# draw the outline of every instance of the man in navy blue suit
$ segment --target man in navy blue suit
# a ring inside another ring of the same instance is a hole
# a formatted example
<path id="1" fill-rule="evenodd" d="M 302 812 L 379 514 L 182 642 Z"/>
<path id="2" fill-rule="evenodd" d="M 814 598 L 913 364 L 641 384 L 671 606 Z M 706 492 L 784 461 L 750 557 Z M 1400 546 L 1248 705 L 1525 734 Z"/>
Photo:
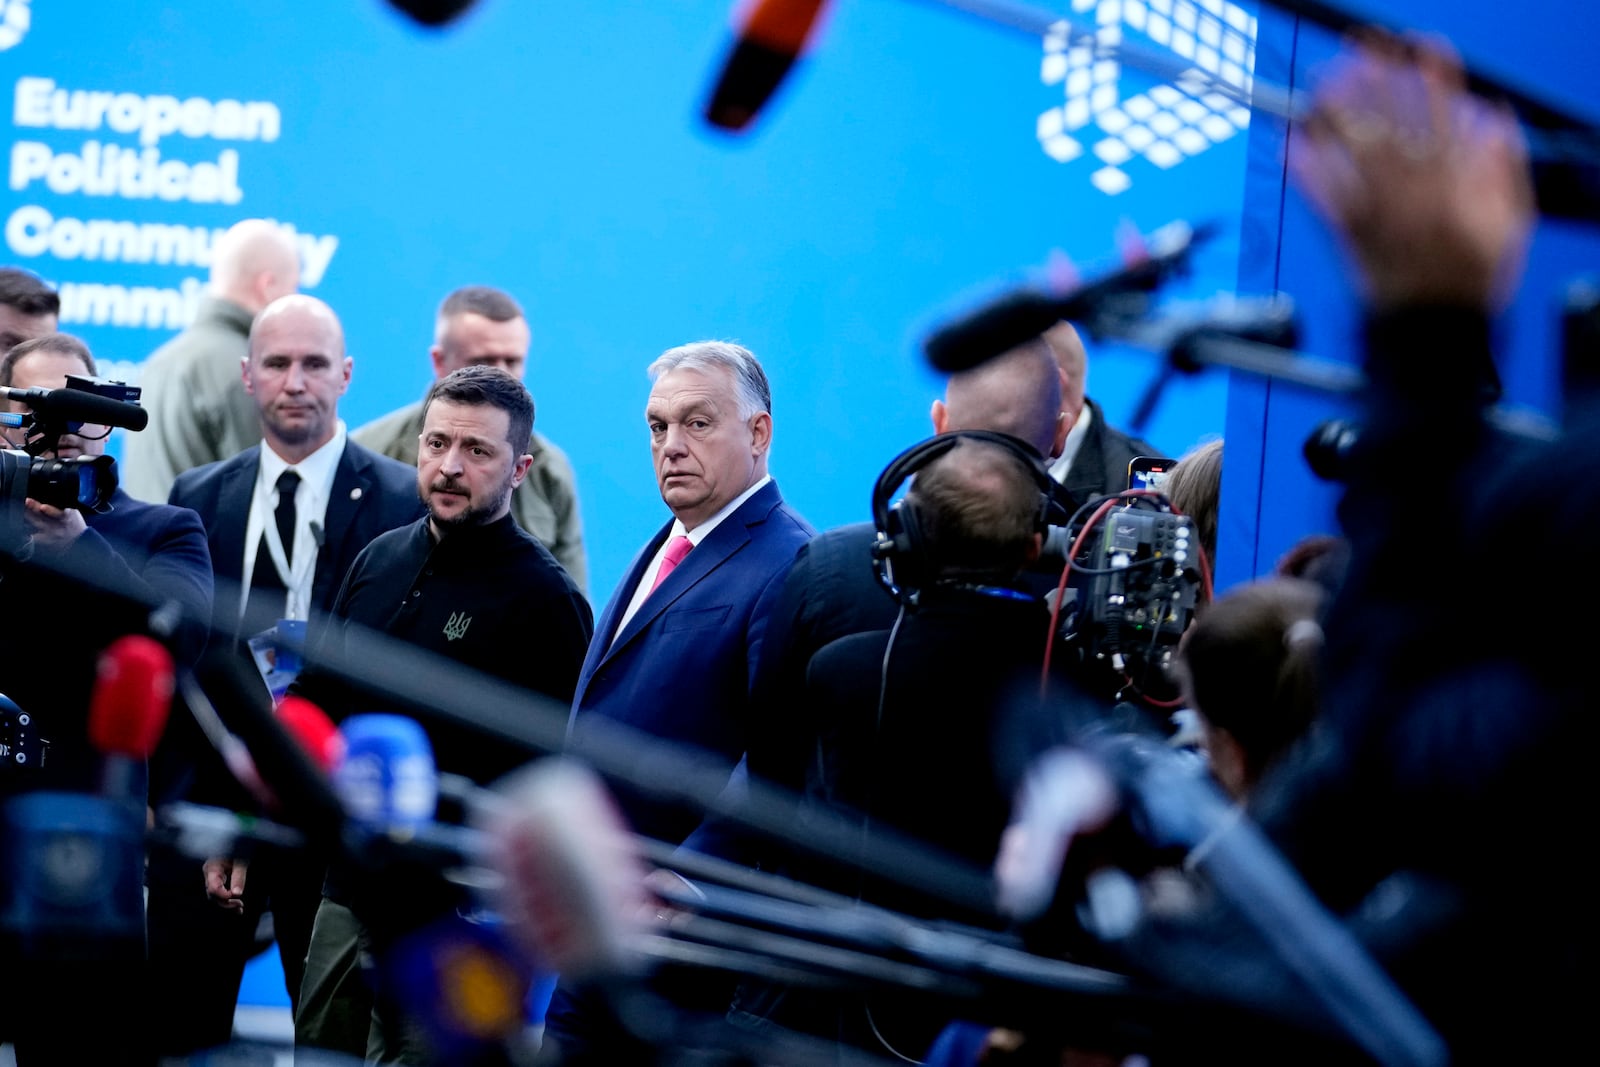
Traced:
<path id="1" fill-rule="evenodd" d="M 0 685 L 39 725 L 39 732 L 51 741 L 47 764 L 37 772 L 14 772 L 0 780 L 0 794 L 43 788 L 94 793 L 101 789 L 101 760 L 86 736 L 87 710 L 95 677 L 94 660 L 106 642 L 123 633 L 144 630 L 148 602 L 176 602 L 190 620 L 208 619 L 212 608 L 212 574 L 204 531 L 196 514 L 180 508 L 139 502 L 117 489 L 105 513 L 87 513 L 26 500 L 20 521 L 33 559 L 107 583 L 136 599 L 126 603 L 93 597 L 87 589 L 67 585 L 32 567 L 0 573 L 6 613 L 20 622 L 8 642 L 7 669 Z M 0 973 L 23 976 L 0 993 L 8 1018 L 0 1023 L 4 1038 L 16 1039 L 21 1062 L 69 1062 L 104 1058 L 104 1034 L 119 1033 L 129 1063 L 145 1055 L 142 960 L 17 962 L 0 959 Z M 0 387 L 55 389 L 63 387 L 69 374 L 96 376 L 94 357 L 77 337 L 51 332 L 16 345 L 0 357 Z M 44 456 L 63 459 L 103 454 L 107 428 L 83 424 Z M 93 1002 L 102 1027 L 82 1027 L 83 1004 Z M 12 430 L 6 446 L 22 446 L 21 430 Z M 136 914 L 142 903 L 136 896 L 125 904 Z M 132 796 L 145 787 L 141 772 Z"/>
<path id="2" fill-rule="evenodd" d="M 731 772 L 743 755 L 754 709 L 748 692 L 772 605 L 798 549 L 814 534 L 813 528 L 784 502 L 767 468 L 773 429 L 769 383 L 755 355 L 735 344 L 700 341 L 667 351 L 648 368 L 654 383 L 646 408 L 653 460 L 661 495 L 673 515 L 636 557 L 601 616 L 578 683 L 569 730 L 572 747 L 581 751 L 586 725 L 600 718 L 620 723 L 657 738 L 694 747 L 723 761 Z M 563 986 L 551 1006 L 545 1034 L 576 1062 L 618 1062 L 603 1004 Z M 700 823 L 700 815 L 621 795 L 627 815 L 640 832 L 674 844 L 686 841 Z M 711 849 L 707 833 L 696 833 L 688 846 Z M 703 1006 L 716 1010 L 715 990 Z"/>
<path id="3" fill-rule="evenodd" d="M 738 345 L 703 341 L 668 350 L 648 368 L 654 384 L 645 412 L 660 494 L 674 516 L 639 553 L 602 614 L 580 676 L 571 719 L 571 739 L 581 747 L 585 724 L 593 717 L 609 719 L 669 741 L 690 745 L 721 757 L 731 770 L 743 755 L 750 711 L 749 686 L 772 602 L 797 551 L 815 532 L 801 516 L 786 506 L 766 467 L 773 431 L 768 380 L 754 355 Z M 699 815 L 625 802 L 630 817 L 640 831 L 675 844 L 684 840 L 699 822 Z"/>
<path id="4" fill-rule="evenodd" d="M 314 637 L 356 555 L 378 534 L 407 525 L 423 515 L 414 469 L 349 442 L 337 409 L 354 371 L 338 318 L 324 302 L 299 294 L 281 297 L 261 311 L 252 326 L 241 375 L 260 417 L 263 442 L 225 460 L 183 472 L 173 488 L 169 502 L 193 508 L 205 524 L 219 587 L 216 614 L 219 629 L 249 636 L 284 618 L 308 619 Z M 153 984 L 159 993 L 162 1052 L 176 1054 L 228 1041 L 243 965 L 254 947 L 257 921 L 270 908 L 291 1002 L 297 1002 L 311 928 L 321 896 L 322 869 L 287 856 L 259 857 L 251 864 L 220 857 L 198 867 L 152 866 L 149 933 Z M 173 744 L 155 785 L 197 774 L 187 796 L 204 802 L 239 803 L 202 746 Z"/>

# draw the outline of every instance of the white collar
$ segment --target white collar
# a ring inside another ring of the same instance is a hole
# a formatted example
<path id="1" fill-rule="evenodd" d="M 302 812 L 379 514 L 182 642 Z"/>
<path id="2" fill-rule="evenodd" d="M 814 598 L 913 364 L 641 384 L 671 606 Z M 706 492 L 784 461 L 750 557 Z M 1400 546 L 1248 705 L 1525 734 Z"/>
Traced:
<path id="1" fill-rule="evenodd" d="M 1093 411 L 1086 399 L 1078 417 L 1065 439 L 1061 455 L 1050 464 L 1050 476 L 1059 483 L 1064 480 L 1074 461 L 1093 421 Z"/>
<path id="2" fill-rule="evenodd" d="M 260 471 L 258 484 L 274 488 L 280 475 L 292 466 L 306 483 L 315 490 L 321 500 L 326 501 L 329 497 L 339 461 L 346 446 L 347 436 L 346 424 L 337 419 L 335 433 L 328 441 L 298 463 L 292 464 L 276 453 L 267 440 L 263 440 L 260 455 Z"/>
<path id="3" fill-rule="evenodd" d="M 681 520 L 675 518 L 667 540 L 677 536 L 686 536 L 694 546 L 698 546 L 718 525 L 735 511 L 746 501 L 772 480 L 771 475 L 765 475 L 704 522 L 691 531 L 686 530 Z"/>

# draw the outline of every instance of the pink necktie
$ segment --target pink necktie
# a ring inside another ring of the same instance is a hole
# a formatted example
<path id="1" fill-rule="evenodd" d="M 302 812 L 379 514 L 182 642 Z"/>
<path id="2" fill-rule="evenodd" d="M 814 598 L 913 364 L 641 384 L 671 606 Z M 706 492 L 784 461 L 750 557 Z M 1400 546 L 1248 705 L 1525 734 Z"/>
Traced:
<path id="1" fill-rule="evenodd" d="M 671 539 L 667 545 L 661 564 L 651 589 L 652 594 L 675 569 L 687 555 L 693 546 L 692 542 L 685 536 L 680 535 Z"/>

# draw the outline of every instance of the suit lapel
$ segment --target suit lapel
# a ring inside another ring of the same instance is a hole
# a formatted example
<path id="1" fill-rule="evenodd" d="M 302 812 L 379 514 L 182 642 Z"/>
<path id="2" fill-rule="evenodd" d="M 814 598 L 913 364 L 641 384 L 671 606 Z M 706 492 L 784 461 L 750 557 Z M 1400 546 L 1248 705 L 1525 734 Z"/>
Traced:
<path id="1" fill-rule="evenodd" d="M 712 531 L 708 537 L 685 556 L 682 562 L 644 602 L 607 651 L 601 662 L 636 638 L 665 610 L 700 583 L 708 578 L 724 563 L 751 541 L 750 528 L 762 524 L 778 501 L 775 483 L 769 483 Z M 628 588 L 629 597 L 638 584 L 636 578 Z M 652 545 L 658 547 L 665 536 L 664 532 Z"/>
<path id="2" fill-rule="evenodd" d="M 1105 460 L 1101 411 L 1092 408 L 1093 414 L 1092 420 L 1070 469 L 1061 483 L 1080 505 L 1092 497 L 1100 495 L 1100 488 L 1104 483 Z"/>
<path id="3" fill-rule="evenodd" d="M 587 650 L 574 697 L 572 714 L 575 716 L 587 689 L 589 680 L 594 674 L 614 643 L 612 637 L 618 621 L 630 602 L 634 591 L 650 561 L 671 530 L 672 523 L 660 529 L 636 556 L 602 612 Z"/>
<path id="4" fill-rule="evenodd" d="M 699 545 L 694 547 L 678 566 L 644 602 L 616 639 L 606 654 L 620 650 L 641 633 L 667 608 L 709 576 L 750 540 L 745 524 L 730 517 Z"/>
<path id="5" fill-rule="evenodd" d="M 357 516 L 373 492 L 370 465 L 355 449 L 353 443 L 347 442 L 336 469 L 324 518 L 324 541 L 320 549 L 313 584 L 312 601 L 322 611 L 330 610 L 345 572 L 352 561 L 349 552 Z"/>
<path id="6" fill-rule="evenodd" d="M 220 480 L 216 505 L 213 556 L 214 571 L 217 577 L 230 579 L 234 584 L 242 584 L 246 533 L 255 485 L 259 468 L 259 448 L 251 448 Z"/>

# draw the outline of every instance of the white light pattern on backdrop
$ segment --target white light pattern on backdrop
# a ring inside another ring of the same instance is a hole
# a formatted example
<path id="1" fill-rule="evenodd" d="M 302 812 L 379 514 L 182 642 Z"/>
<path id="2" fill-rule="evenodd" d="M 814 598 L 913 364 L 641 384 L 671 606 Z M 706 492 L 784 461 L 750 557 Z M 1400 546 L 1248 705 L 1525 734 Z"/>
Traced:
<path id="1" fill-rule="evenodd" d="M 1254 66 L 1257 19 L 1228 0 L 1073 0 L 1073 13 L 1096 28 L 1073 35 L 1067 22 L 1057 23 L 1045 36 L 1041 75 L 1044 85 L 1062 85 L 1065 102 L 1039 115 L 1036 132 L 1044 152 L 1064 165 L 1082 158 L 1101 165 L 1088 176 L 1091 184 L 1110 197 L 1129 189 L 1134 179 L 1130 170 L 1140 158 L 1164 172 L 1247 129 L 1251 112 L 1229 96 L 1203 87 L 1218 80 L 1245 92 L 1251 88 Z M 1132 34 L 1190 64 L 1185 76 L 1125 98 L 1121 92 L 1122 64 L 1113 58 L 1096 57 L 1096 47 L 1114 49 Z"/>

